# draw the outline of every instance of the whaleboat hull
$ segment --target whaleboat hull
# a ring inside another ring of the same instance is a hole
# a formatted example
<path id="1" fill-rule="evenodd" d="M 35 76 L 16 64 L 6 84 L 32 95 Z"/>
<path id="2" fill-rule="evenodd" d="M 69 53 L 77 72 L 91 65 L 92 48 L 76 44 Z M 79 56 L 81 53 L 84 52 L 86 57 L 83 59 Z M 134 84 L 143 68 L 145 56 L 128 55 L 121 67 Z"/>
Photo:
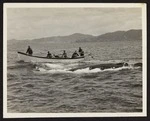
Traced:
<path id="1" fill-rule="evenodd" d="M 84 60 L 84 57 L 70 58 L 50 58 L 38 56 L 30 55 L 27 54 L 22 52 L 18 52 L 19 61 L 20 60 L 26 62 L 58 62 L 62 63 L 60 62 L 65 63 L 69 63 L 80 62 Z"/>

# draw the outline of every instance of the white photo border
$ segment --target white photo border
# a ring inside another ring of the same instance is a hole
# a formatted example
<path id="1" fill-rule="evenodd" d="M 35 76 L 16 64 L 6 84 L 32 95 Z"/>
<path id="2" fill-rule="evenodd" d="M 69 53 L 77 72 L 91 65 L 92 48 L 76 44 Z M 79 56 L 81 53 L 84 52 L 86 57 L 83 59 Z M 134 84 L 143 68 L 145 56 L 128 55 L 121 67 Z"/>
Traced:
<path id="1" fill-rule="evenodd" d="M 3 118 L 37 118 L 54 117 L 58 118 L 67 117 L 146 117 L 147 115 L 147 7 L 146 3 L 4 3 L 3 12 Z M 142 8 L 142 59 L 143 63 L 142 70 L 142 75 L 143 79 L 142 84 L 142 96 L 143 98 L 142 103 L 143 109 L 142 107 L 142 112 L 134 113 L 88 113 L 8 113 L 7 110 L 7 9 L 10 8 L 82 8 L 80 7 L 89 8 L 99 8 L 97 7 L 104 8 L 110 8 L 108 7 L 114 8 L 118 8 L 116 7 L 123 8 Z"/>

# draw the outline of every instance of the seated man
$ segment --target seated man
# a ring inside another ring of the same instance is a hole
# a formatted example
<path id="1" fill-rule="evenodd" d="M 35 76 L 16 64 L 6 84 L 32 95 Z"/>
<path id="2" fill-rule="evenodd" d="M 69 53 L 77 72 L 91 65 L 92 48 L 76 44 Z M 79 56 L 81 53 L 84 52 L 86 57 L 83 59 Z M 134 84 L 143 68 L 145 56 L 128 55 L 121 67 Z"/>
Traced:
<path id="1" fill-rule="evenodd" d="M 53 54 L 54 57 L 56 58 L 60 58 L 59 55 L 57 55 Z"/>
<path id="2" fill-rule="evenodd" d="M 76 50 L 72 55 L 72 58 L 75 58 L 79 56 Z"/>
<path id="3" fill-rule="evenodd" d="M 84 51 L 83 50 L 80 52 L 80 56 L 84 56 Z"/>
<path id="4" fill-rule="evenodd" d="M 80 56 L 84 56 L 84 52 L 81 48 L 80 46 L 79 48 L 79 52 Z"/>
<path id="5" fill-rule="evenodd" d="M 32 49 L 31 49 L 29 45 L 28 48 L 26 52 L 27 54 L 32 55 L 33 53 Z"/>
<path id="6" fill-rule="evenodd" d="M 63 58 L 67 58 L 67 54 L 65 50 L 64 49 L 62 56 Z"/>
<path id="7" fill-rule="evenodd" d="M 47 58 L 52 58 L 52 54 L 48 51 Z"/>

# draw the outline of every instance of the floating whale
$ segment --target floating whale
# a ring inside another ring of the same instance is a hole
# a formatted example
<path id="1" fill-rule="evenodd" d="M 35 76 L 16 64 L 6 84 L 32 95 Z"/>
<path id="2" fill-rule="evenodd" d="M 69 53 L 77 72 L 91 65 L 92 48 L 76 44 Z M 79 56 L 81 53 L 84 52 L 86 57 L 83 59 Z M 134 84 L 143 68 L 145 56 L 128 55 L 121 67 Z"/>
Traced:
<path id="1" fill-rule="evenodd" d="M 125 66 L 129 66 L 129 64 L 127 63 L 122 62 L 120 63 L 112 63 L 102 64 L 90 65 L 89 67 L 89 65 L 75 68 L 68 70 L 71 71 L 75 71 L 79 69 L 88 68 L 91 70 L 96 68 L 100 68 L 102 70 L 110 68 L 117 68 Z"/>
<path id="2" fill-rule="evenodd" d="M 135 62 L 134 67 L 142 67 L 142 63 L 136 63 Z"/>

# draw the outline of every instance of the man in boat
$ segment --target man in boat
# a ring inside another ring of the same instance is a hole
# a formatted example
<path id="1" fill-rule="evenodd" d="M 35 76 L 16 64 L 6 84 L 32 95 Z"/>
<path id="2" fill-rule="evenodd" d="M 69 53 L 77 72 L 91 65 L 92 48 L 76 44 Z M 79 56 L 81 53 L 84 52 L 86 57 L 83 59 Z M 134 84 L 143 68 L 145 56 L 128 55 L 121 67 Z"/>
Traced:
<path id="1" fill-rule="evenodd" d="M 52 58 L 52 54 L 48 51 L 47 56 L 47 58 Z"/>
<path id="2" fill-rule="evenodd" d="M 84 51 L 81 51 L 80 54 L 80 56 L 84 56 Z"/>
<path id="3" fill-rule="evenodd" d="M 64 49 L 62 56 L 63 58 L 67 58 L 67 54 L 65 50 Z"/>
<path id="4" fill-rule="evenodd" d="M 81 48 L 80 46 L 79 48 L 79 52 L 80 56 L 84 56 L 84 52 Z"/>
<path id="5" fill-rule="evenodd" d="M 60 58 L 60 56 L 58 55 L 53 54 L 54 57 L 56 58 Z"/>
<path id="6" fill-rule="evenodd" d="M 79 56 L 76 50 L 72 55 L 72 58 L 77 58 Z"/>
<path id="7" fill-rule="evenodd" d="M 27 54 L 32 55 L 33 53 L 32 49 L 31 49 L 29 45 L 28 48 L 26 52 Z"/>

